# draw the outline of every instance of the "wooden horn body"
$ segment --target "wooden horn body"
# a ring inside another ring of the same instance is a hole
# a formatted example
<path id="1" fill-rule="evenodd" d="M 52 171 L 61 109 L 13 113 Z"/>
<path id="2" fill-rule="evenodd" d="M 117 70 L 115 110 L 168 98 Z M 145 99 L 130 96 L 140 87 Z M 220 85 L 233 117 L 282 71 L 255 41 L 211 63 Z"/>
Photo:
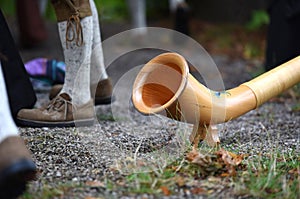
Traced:
<path id="1" fill-rule="evenodd" d="M 164 53 L 150 60 L 141 70 L 138 74 L 133 85 L 132 100 L 135 107 L 139 112 L 146 114 L 161 114 L 173 119 L 194 124 L 204 125 L 213 123 L 215 124 L 225 122 L 242 115 L 251 110 L 256 108 L 271 98 L 277 95 L 296 84 L 300 82 L 300 56 L 270 71 L 265 73 L 258 77 L 235 88 L 224 91 L 214 91 L 209 89 L 197 81 L 189 72 L 188 65 L 185 59 L 181 55 L 174 53 Z"/>

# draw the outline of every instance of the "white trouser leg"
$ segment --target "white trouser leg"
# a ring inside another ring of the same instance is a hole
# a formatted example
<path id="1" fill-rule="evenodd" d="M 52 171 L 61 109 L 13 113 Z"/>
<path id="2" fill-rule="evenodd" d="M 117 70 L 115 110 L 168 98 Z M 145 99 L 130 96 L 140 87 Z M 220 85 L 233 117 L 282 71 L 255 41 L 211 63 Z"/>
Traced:
<path id="1" fill-rule="evenodd" d="M 0 95 L 1 93 L 0 102 L 0 142 L 1 142 L 6 138 L 10 136 L 13 136 L 18 135 L 18 130 L 12 118 L 7 95 L 6 87 L 2 71 L 1 61 L 0 63 Z"/>

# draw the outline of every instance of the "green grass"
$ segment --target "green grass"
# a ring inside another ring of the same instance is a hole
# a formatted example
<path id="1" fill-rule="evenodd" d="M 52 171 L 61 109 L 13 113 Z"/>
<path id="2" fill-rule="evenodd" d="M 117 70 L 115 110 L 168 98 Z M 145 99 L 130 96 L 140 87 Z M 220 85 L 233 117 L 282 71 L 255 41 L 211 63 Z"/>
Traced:
<path id="1" fill-rule="evenodd" d="M 58 184 L 54 186 L 48 185 L 45 181 L 40 188 L 39 186 L 39 190 L 37 191 L 31 191 L 29 190 L 23 194 L 20 198 L 21 199 L 48 199 L 59 198 L 63 197 L 66 193 L 70 192 L 72 189 L 82 187 L 82 185 L 73 183 L 74 182 L 66 183 L 58 183 Z"/>
<path id="2" fill-rule="evenodd" d="M 156 171 L 144 173 L 135 173 L 125 176 L 122 180 L 121 186 L 116 185 L 109 188 L 113 190 L 118 190 L 122 189 L 126 194 L 133 193 L 141 194 L 144 193 L 158 195 L 178 194 L 177 193 L 180 188 L 185 189 L 188 184 L 190 190 L 200 189 L 202 195 L 210 196 L 214 186 L 218 186 L 218 184 L 212 185 L 210 181 L 211 177 L 225 186 L 225 188 L 229 191 L 232 196 L 247 196 L 257 198 L 299 198 L 300 179 L 299 172 L 300 172 L 299 155 L 294 150 L 288 154 L 282 154 L 278 151 L 274 153 L 265 155 L 259 155 L 252 157 L 245 158 L 243 165 L 237 168 L 237 174 L 233 176 L 224 175 L 224 167 L 214 166 L 210 165 L 211 168 L 202 168 L 184 159 L 179 159 L 160 171 Z M 200 180 L 204 186 L 200 187 L 190 186 L 192 184 L 196 184 Z M 206 152 L 211 154 L 211 150 Z M 211 184 L 208 188 L 207 183 Z"/>
<path id="3" fill-rule="evenodd" d="M 279 151 L 275 154 L 270 154 L 270 156 L 263 156 L 259 155 L 252 160 L 248 160 L 248 170 L 243 173 L 244 188 L 241 193 L 249 194 L 254 197 L 269 198 L 299 198 L 300 178 L 299 174 L 300 170 L 299 157 L 294 151 L 288 154 L 281 154 Z"/>
<path id="4" fill-rule="evenodd" d="M 112 114 L 97 114 L 97 119 L 101 121 L 116 121 L 116 120 L 113 116 Z"/>
<path id="5" fill-rule="evenodd" d="M 214 194 L 219 191 L 220 187 L 227 194 L 232 197 L 245 196 L 245 197 L 271 199 L 271 198 L 296 199 L 300 197 L 300 158 L 298 153 L 294 150 L 287 153 L 281 153 L 281 151 L 274 149 L 263 155 L 259 154 L 247 157 L 243 161 L 241 165 L 235 167 L 236 171 L 235 175 L 228 175 L 228 172 L 224 166 L 213 162 L 206 167 L 189 161 L 183 156 L 163 168 L 159 168 L 150 172 L 130 173 L 124 174 L 115 181 L 110 177 L 100 177 L 93 187 L 90 183 L 64 183 L 50 186 L 45 183 L 40 187 L 38 191 L 30 192 L 30 188 L 20 199 L 42 199 L 59 198 L 79 190 L 87 190 L 92 187 L 95 192 L 95 188 L 99 187 L 111 192 L 116 191 L 124 195 L 143 194 L 150 194 L 159 197 L 166 195 L 170 195 L 188 191 L 194 194 L 198 194 L 210 197 L 218 197 Z M 218 148 L 210 149 L 212 148 L 201 147 L 202 153 L 212 158 L 210 159 L 216 161 L 214 153 Z M 100 195 L 104 192 L 98 189 Z"/>
<path id="6" fill-rule="evenodd" d="M 300 83 L 299 83 L 293 87 L 293 91 L 295 95 L 296 100 L 297 102 L 292 106 L 292 110 L 296 112 L 296 111 L 300 111 Z"/>

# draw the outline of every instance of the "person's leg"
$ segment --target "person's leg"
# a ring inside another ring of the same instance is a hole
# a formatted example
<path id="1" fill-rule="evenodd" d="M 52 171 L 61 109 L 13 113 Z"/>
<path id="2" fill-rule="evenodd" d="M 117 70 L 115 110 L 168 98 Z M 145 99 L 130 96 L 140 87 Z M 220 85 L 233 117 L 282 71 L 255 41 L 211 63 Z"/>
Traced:
<path id="1" fill-rule="evenodd" d="M 169 0 L 169 8 L 171 12 L 175 13 L 179 4 L 185 3 L 185 0 Z"/>
<path id="2" fill-rule="evenodd" d="M 268 27 L 266 48 L 265 59 L 265 70 L 267 71 L 272 69 L 288 60 L 288 56 L 290 52 L 289 46 L 290 28 L 285 16 L 285 9 L 284 9 L 286 5 L 285 0 L 280 0 L 278 1 L 273 1 L 269 10 L 270 22 L 269 26 Z M 277 31 L 280 30 L 282 31 Z"/>
<path id="3" fill-rule="evenodd" d="M 20 39 L 22 46 L 26 48 L 29 47 L 29 48 L 34 47 L 40 44 L 46 40 L 48 36 L 46 28 L 42 17 L 40 11 L 39 7 L 38 0 L 17 0 L 16 3 L 16 8 L 19 27 Z"/>
<path id="4" fill-rule="evenodd" d="M 131 17 L 132 24 L 132 28 L 140 28 L 134 31 L 134 36 L 138 36 L 141 35 L 141 36 L 145 35 L 146 31 L 146 29 L 142 29 L 147 26 L 146 17 L 146 7 L 145 0 L 127 0 L 127 2 L 129 10 Z"/>
<path id="5" fill-rule="evenodd" d="M 103 80 L 108 78 L 108 76 L 105 68 L 103 55 L 101 39 L 101 35 L 99 23 L 98 14 L 94 1 L 95 0 L 90 0 L 91 7 L 93 20 L 93 33 L 92 46 L 91 65 L 91 82 L 92 84 L 96 84 L 99 80 Z"/>
<path id="6" fill-rule="evenodd" d="M 58 26 L 59 34 L 63 50 L 66 67 L 65 80 L 62 91 L 59 93 L 67 93 L 75 104 L 80 105 L 84 104 L 90 100 L 90 66 L 93 32 L 93 20 L 89 0 L 76 0 L 70 1 L 56 0 L 52 0 L 58 22 Z"/>
<path id="7" fill-rule="evenodd" d="M 66 65 L 65 81 L 63 87 L 58 96 L 52 100 L 46 108 L 35 109 L 31 110 L 21 110 L 18 115 L 18 120 L 20 125 L 33 126 L 39 126 L 62 127 L 80 125 L 88 125 L 92 123 L 94 114 L 93 103 L 90 92 L 90 67 L 93 32 L 92 15 L 90 7 L 89 0 L 75 0 L 71 1 L 51 0 L 55 9 L 58 22 L 58 27 Z"/>
<path id="8" fill-rule="evenodd" d="M 174 15 L 174 30 L 175 30 L 184 34 L 188 35 L 190 34 L 189 27 L 189 9 L 188 5 L 185 0 L 169 0 L 169 4 L 171 13 Z"/>
<path id="9" fill-rule="evenodd" d="M 44 14 L 46 11 L 47 6 L 48 2 L 48 0 L 39 0 L 38 4 L 39 6 L 39 10 L 41 15 L 45 15 Z"/>
<path id="10" fill-rule="evenodd" d="M 74 32 L 72 33 L 70 28 L 68 28 L 68 21 L 59 22 L 58 25 L 59 33 L 63 49 L 66 66 L 65 79 L 63 87 L 61 93 L 66 93 L 72 98 L 74 103 L 79 105 L 84 104 L 90 100 L 90 64 L 91 56 L 92 36 L 93 32 L 92 27 L 92 18 L 93 17 L 89 16 L 79 20 L 82 27 L 83 45 L 77 45 L 76 40 L 69 42 L 67 40 L 67 34 L 79 34 Z"/>
<path id="11" fill-rule="evenodd" d="M 0 124 L 0 142 L 9 136 L 14 136 L 18 135 L 18 130 L 13 120 L 12 119 L 11 110 L 10 112 L 9 104 L 7 96 L 6 87 L 3 74 L 2 71 L 2 66 L 0 61 L 0 91 L 1 95 L 0 100 L 0 119 L 1 117 Z"/>
<path id="12" fill-rule="evenodd" d="M 4 76 L 9 103 L 11 112 L 14 119 L 16 119 L 18 113 L 20 109 L 27 108 L 32 108 L 36 102 L 36 96 L 32 85 L 30 81 L 29 76 L 25 69 L 22 59 L 16 46 L 14 40 L 7 24 L 4 15 L 0 9 L 0 33 L 1 37 L 0 42 L 0 59 L 2 67 L 3 76 Z"/>
<path id="13" fill-rule="evenodd" d="M 300 42 L 298 38 L 300 31 L 300 5 L 299 1 L 293 1 L 279 0 L 277 1 L 272 1 L 268 10 L 269 11 L 270 21 L 268 28 L 267 37 L 265 59 L 265 70 L 267 71 L 272 69 L 286 62 L 300 54 Z"/>
<path id="14" fill-rule="evenodd" d="M 4 78 L 2 72 L 2 67 L 0 61 L 0 92 L 1 96 L 0 101 L 0 161 L 0 198 L 15 198 L 21 194 L 25 191 L 27 182 L 33 180 L 36 175 L 36 167 L 30 156 L 31 156 L 25 145 L 23 141 L 18 134 L 18 130 L 12 118 L 10 110 L 9 105 Z"/>
<path id="15" fill-rule="evenodd" d="M 99 23 L 98 14 L 94 1 L 95 0 L 90 0 L 91 10 L 92 10 L 93 22 L 93 40 L 92 45 L 91 66 L 91 70 L 90 74 L 91 78 L 91 95 L 94 99 L 96 105 L 105 104 L 111 103 L 112 99 L 112 84 L 110 79 L 107 74 L 105 66 L 104 61 L 101 37 L 100 27 Z"/>
<path id="16" fill-rule="evenodd" d="M 99 23 L 98 14 L 94 1 L 90 0 L 90 4 L 92 13 L 92 25 L 93 29 L 92 38 L 92 45 L 90 73 L 91 97 L 94 98 L 96 105 L 107 104 L 111 103 L 112 99 L 112 83 L 110 79 L 107 74 L 105 66 L 104 61 L 101 39 L 101 35 Z M 49 98 L 52 99 L 59 93 L 62 88 L 62 85 L 56 85 L 50 90 Z"/>

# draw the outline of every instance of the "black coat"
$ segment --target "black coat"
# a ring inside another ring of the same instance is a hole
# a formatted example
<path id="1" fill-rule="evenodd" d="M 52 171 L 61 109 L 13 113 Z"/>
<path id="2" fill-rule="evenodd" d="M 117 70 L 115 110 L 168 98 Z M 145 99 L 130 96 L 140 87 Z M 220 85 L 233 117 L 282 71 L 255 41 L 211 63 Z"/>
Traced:
<path id="1" fill-rule="evenodd" d="M 270 22 L 268 30 L 267 42 L 266 57 L 266 63 L 265 66 L 267 71 L 299 55 L 300 55 L 300 0 L 273 0 L 270 6 L 269 10 Z"/>
<path id="2" fill-rule="evenodd" d="M 31 83 L 28 75 L 25 69 L 24 65 L 14 41 L 11 34 L 8 26 L 1 10 L 0 11 L 0 58 L 7 91 L 11 112 L 14 119 L 15 119 L 17 114 L 20 109 L 25 108 L 32 108 L 36 101 L 36 96 Z M 0 95 L 3 95 L 2 92 Z"/>

